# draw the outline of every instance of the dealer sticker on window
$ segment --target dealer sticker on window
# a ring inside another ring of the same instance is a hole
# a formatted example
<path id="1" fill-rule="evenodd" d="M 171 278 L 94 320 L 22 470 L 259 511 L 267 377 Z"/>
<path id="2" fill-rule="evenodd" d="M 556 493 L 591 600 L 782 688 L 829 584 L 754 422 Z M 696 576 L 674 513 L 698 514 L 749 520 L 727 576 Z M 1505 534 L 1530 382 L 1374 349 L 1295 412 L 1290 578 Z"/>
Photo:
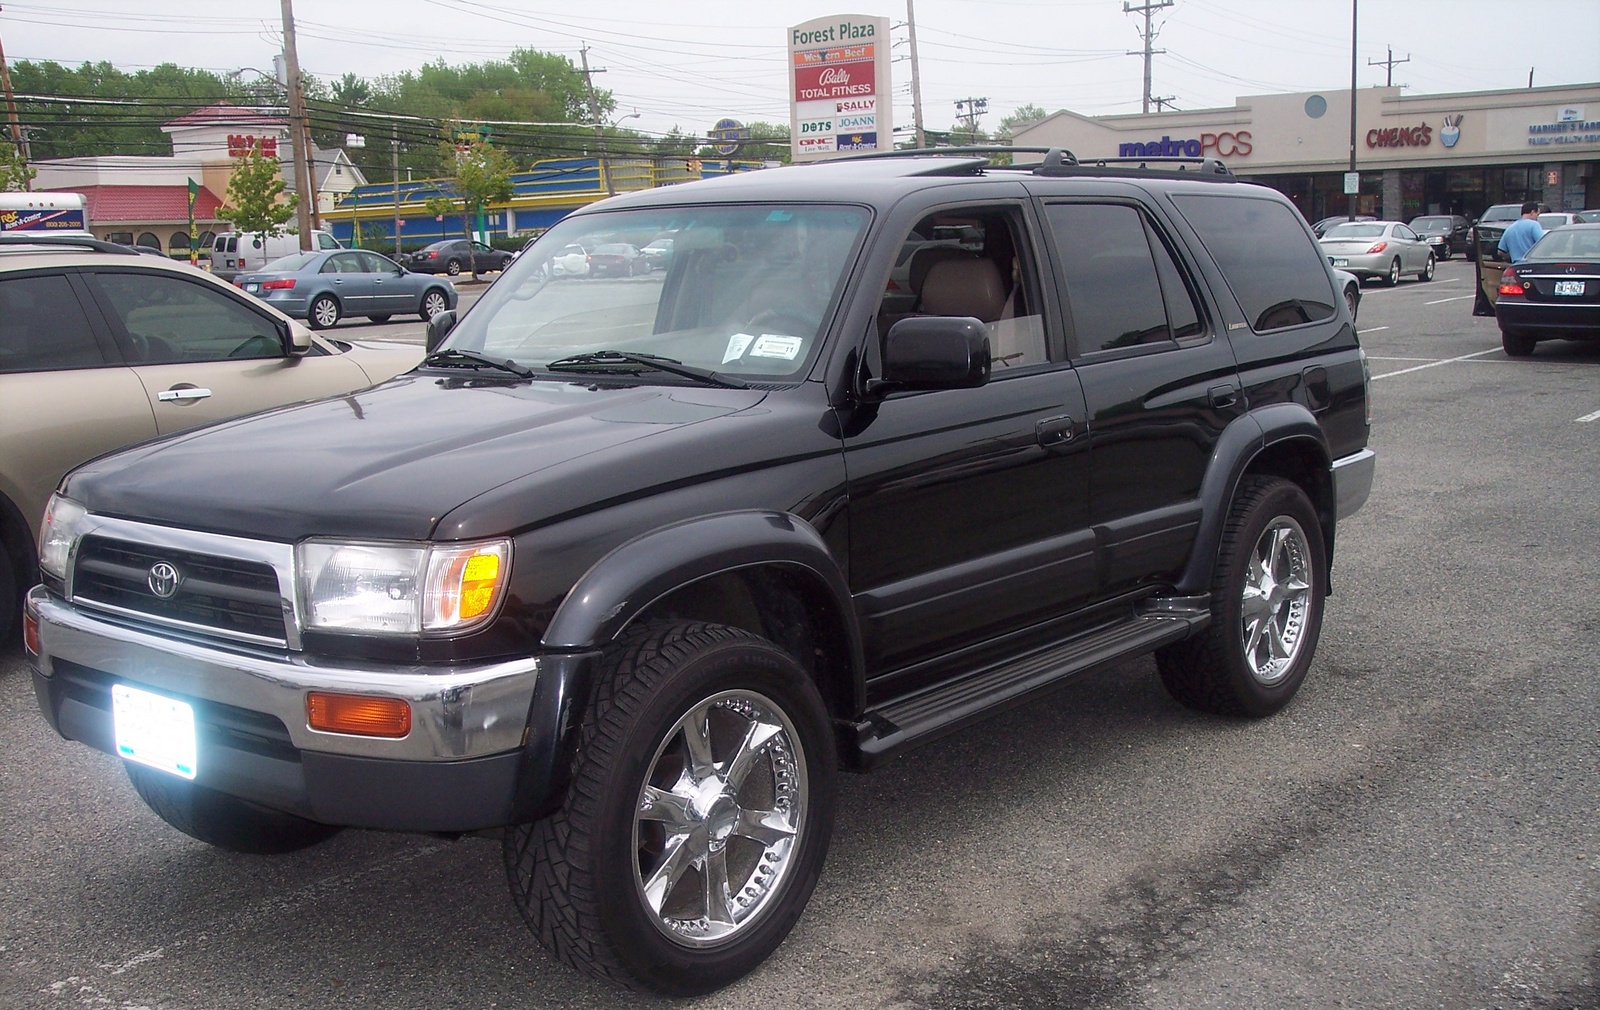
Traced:
<path id="1" fill-rule="evenodd" d="M 797 357 L 803 344 L 803 338 L 790 336 L 763 334 L 756 340 L 749 353 L 751 357 L 778 358 L 792 361 Z"/>
<path id="2" fill-rule="evenodd" d="M 753 335 L 740 332 L 730 336 L 722 363 L 726 364 L 740 358 L 755 338 Z"/>

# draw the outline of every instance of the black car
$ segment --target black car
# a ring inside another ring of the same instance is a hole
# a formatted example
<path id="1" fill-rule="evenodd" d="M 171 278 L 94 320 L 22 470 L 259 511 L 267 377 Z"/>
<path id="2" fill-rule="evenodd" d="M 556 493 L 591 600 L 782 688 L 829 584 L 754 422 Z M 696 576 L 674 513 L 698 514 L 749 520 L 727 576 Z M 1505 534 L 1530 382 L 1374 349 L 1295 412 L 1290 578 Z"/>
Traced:
<path id="1" fill-rule="evenodd" d="M 1538 340 L 1554 338 L 1600 340 L 1600 223 L 1569 225 L 1552 230 L 1538 241 L 1523 260 L 1503 269 L 1494 308 L 1505 352 L 1514 357 L 1531 355 Z"/>
<path id="2" fill-rule="evenodd" d="M 1460 215 L 1423 215 L 1412 219 L 1409 227 L 1427 241 L 1437 260 L 1442 261 L 1448 260 L 1456 252 L 1464 252 L 1470 259 L 1476 257 L 1471 241 L 1471 221 Z"/>
<path id="3" fill-rule="evenodd" d="M 224 849 L 255 851 L 310 845 L 342 827 L 497 835 L 514 901 L 536 937 L 568 963 L 600 977 L 686 996 L 724 986 L 757 966 L 793 927 L 823 872 L 841 768 L 861 771 L 1086 675 L 1147 655 L 1176 702 L 1207 713 L 1264 718 L 1292 701 L 1316 652 L 1339 523 L 1363 505 L 1373 480 L 1367 363 L 1338 282 L 1292 203 L 1210 161 L 1170 166 L 1012 147 L 909 152 L 771 170 L 604 199 L 559 221 L 460 317 L 435 316 L 420 367 L 370 391 L 281 409 L 101 458 L 67 476 L 50 504 L 26 620 L 36 699 L 61 735 L 121 756 L 139 796 L 172 827 Z M 556 283 L 555 261 L 622 236 L 671 231 L 669 264 L 623 283 Z M 916 251 L 904 291 L 887 285 L 910 234 L 956 236 Z M 171 869 L 155 863 L 132 885 L 110 875 L 103 888 L 160 886 Z M 997 151 L 1039 163 L 994 166 Z"/>
<path id="4" fill-rule="evenodd" d="M 463 239 L 436 242 L 402 258 L 403 266 L 414 272 L 456 276 L 464 272 L 479 273 L 502 271 L 514 257 L 513 252 L 493 248 L 480 242 Z"/>

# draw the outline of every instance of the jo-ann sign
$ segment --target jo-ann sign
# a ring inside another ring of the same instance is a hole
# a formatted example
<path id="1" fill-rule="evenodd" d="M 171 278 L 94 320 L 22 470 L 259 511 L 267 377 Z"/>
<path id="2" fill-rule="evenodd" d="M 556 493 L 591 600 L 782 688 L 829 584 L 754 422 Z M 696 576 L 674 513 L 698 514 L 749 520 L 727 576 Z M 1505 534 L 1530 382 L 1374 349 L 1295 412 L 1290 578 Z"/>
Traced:
<path id="1" fill-rule="evenodd" d="M 798 161 L 830 156 L 841 151 L 871 151 L 892 146 L 889 19 L 856 15 L 834 15 L 795 26 L 789 30 L 789 78 L 791 97 L 791 154 Z"/>

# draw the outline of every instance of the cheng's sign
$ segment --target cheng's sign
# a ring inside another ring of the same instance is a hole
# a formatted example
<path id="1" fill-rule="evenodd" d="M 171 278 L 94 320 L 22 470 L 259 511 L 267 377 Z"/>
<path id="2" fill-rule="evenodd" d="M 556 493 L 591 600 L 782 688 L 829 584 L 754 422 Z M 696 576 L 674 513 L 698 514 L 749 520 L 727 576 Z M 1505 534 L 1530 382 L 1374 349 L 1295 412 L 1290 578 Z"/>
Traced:
<path id="1" fill-rule="evenodd" d="M 229 157 L 242 158 L 253 150 L 264 157 L 277 159 L 278 140 L 276 136 L 264 137 L 230 134 L 227 139 Z"/>
<path id="2" fill-rule="evenodd" d="M 1425 124 L 1409 127 L 1393 127 L 1370 129 L 1366 135 L 1366 145 L 1371 148 L 1425 147 L 1431 145 L 1433 131 L 1431 127 Z"/>
<path id="3" fill-rule="evenodd" d="M 1209 154 L 1221 157 L 1246 156 L 1252 153 L 1251 132 L 1242 130 L 1237 132 L 1203 133 L 1198 138 L 1178 139 L 1165 136 L 1157 140 L 1119 144 L 1118 157 L 1141 157 L 1146 158 L 1169 157 L 1198 158 Z"/>
<path id="4" fill-rule="evenodd" d="M 872 151 L 892 147 L 889 19 L 858 15 L 834 15 L 792 27 L 789 31 L 791 153 L 794 160 L 805 160 L 845 151 Z"/>

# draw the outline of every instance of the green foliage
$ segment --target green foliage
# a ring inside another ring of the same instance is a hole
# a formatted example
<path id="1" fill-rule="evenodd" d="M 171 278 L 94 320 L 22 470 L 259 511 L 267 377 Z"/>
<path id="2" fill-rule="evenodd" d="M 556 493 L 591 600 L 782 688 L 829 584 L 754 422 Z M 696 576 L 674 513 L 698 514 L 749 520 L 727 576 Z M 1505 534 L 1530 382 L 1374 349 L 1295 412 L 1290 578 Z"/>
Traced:
<path id="1" fill-rule="evenodd" d="M 502 203 L 511 199 L 514 189 L 510 176 L 518 168 L 509 155 L 488 143 L 480 141 L 461 147 L 448 143 L 440 144 L 441 157 L 452 168 L 451 183 L 455 191 L 452 197 L 431 197 L 424 203 L 429 212 L 438 215 L 454 213 L 459 209 L 463 217 L 463 233 L 470 239 L 472 235 L 472 218 L 491 203 Z M 478 276 L 475 268 L 472 276 Z"/>
<path id="2" fill-rule="evenodd" d="M 1002 119 L 996 134 L 996 139 L 1003 143 L 1009 143 L 1012 135 L 1020 128 L 1037 122 L 1048 117 L 1050 113 L 1038 105 L 1028 103 L 1019 107 L 1009 115 Z"/>
<path id="3" fill-rule="evenodd" d="M 22 160 L 20 153 L 7 136 L 0 140 L 0 192 L 24 191 L 37 173 Z"/>
<path id="4" fill-rule="evenodd" d="M 294 216 L 297 200 L 295 195 L 284 196 L 287 185 L 282 178 L 279 164 L 276 160 L 262 156 L 257 150 L 253 150 L 237 161 L 229 181 L 227 203 L 217 211 L 218 217 L 232 222 L 238 230 L 249 232 L 261 232 L 271 235 L 281 234 L 287 221 Z"/>
<path id="5" fill-rule="evenodd" d="M 733 157 L 742 160 L 770 160 L 789 164 L 791 156 L 789 131 L 787 126 L 757 121 L 746 124 L 750 137 Z M 717 153 L 715 145 L 703 145 L 698 148 L 697 153 L 702 160 L 725 160 L 728 156 Z"/>

